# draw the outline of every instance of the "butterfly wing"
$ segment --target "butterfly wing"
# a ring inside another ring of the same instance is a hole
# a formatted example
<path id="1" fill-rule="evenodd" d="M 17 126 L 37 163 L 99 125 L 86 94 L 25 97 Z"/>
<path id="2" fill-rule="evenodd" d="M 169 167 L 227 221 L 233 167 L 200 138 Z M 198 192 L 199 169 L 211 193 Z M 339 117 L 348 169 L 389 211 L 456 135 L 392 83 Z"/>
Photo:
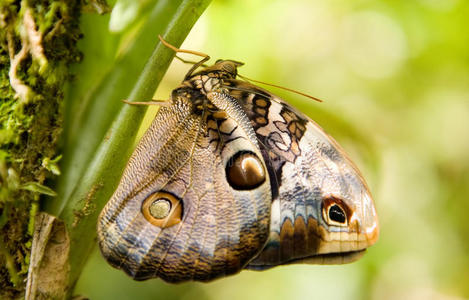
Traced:
<path id="1" fill-rule="evenodd" d="M 224 107 L 222 111 L 207 103 L 205 96 L 189 88 L 174 90 L 171 106 L 161 108 L 151 126 L 145 134 L 131 157 L 116 191 L 101 213 L 98 223 L 98 238 L 102 253 L 112 265 L 123 270 L 135 279 L 140 280 L 156 277 L 172 282 L 191 280 L 207 281 L 217 277 L 238 272 L 262 249 L 269 235 L 269 227 L 271 200 L 270 182 L 259 146 L 251 125 L 238 103 L 232 99 L 216 97 Z"/>
<path id="2" fill-rule="evenodd" d="M 364 250 L 375 242 L 378 236 L 377 216 L 370 193 L 361 174 L 339 145 L 313 121 L 290 106 L 278 97 L 256 86 L 242 81 L 233 80 L 227 83 L 231 96 L 237 99 L 250 119 L 255 132 L 270 175 L 273 200 L 269 240 L 260 255 L 251 262 L 248 267 L 254 269 L 263 269 L 282 264 L 297 262 L 334 264 L 348 262 L 359 258 Z"/>

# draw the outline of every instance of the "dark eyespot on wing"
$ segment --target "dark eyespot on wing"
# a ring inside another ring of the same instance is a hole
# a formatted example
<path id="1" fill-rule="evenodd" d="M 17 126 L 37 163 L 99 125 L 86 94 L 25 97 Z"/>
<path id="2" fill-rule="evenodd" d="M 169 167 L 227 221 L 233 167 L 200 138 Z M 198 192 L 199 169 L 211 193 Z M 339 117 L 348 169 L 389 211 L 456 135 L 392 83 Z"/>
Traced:
<path id="1" fill-rule="evenodd" d="M 262 161 L 252 152 L 244 151 L 240 151 L 233 156 L 228 162 L 226 169 L 226 176 L 228 181 L 233 188 L 239 190 L 250 190 L 256 188 L 266 180 L 266 176 Z"/>

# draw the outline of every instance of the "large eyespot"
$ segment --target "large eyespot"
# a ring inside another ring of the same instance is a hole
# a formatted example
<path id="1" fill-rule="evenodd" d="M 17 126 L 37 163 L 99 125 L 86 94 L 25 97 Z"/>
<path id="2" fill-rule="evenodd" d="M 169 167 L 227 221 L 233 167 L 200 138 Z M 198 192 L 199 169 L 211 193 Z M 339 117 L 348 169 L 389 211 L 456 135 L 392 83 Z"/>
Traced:
<path id="1" fill-rule="evenodd" d="M 162 228 L 166 228 L 174 225 L 180 222 L 182 218 L 182 202 L 178 198 L 173 195 L 169 193 L 163 192 L 156 192 L 145 199 L 142 205 L 142 212 L 145 218 L 149 222 L 154 225 Z"/>
<path id="2" fill-rule="evenodd" d="M 349 207 L 341 200 L 337 198 L 333 197 L 328 197 L 323 200 L 322 205 L 322 215 L 324 220 L 328 225 L 333 226 L 338 226 L 343 227 L 348 226 L 348 222 L 351 211 Z"/>
<path id="3" fill-rule="evenodd" d="M 255 153 L 247 151 L 240 151 L 235 154 L 228 162 L 226 168 L 226 173 L 227 179 L 232 188 L 239 190 L 248 190 L 253 189 L 261 185 L 266 179 L 266 174 L 265 169 L 263 163 Z"/>

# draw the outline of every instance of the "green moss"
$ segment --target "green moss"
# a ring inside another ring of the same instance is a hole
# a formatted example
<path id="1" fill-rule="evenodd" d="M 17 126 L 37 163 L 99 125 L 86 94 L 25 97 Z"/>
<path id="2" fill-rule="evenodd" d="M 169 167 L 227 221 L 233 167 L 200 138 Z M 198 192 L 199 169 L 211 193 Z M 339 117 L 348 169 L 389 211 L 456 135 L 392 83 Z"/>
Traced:
<path id="1" fill-rule="evenodd" d="M 34 216 L 38 210 L 40 194 L 53 193 L 44 183 L 56 173 L 57 142 L 62 128 L 62 108 L 63 94 L 62 87 L 69 76 L 68 65 L 76 61 L 80 54 L 75 46 L 80 34 L 78 27 L 81 1 L 43 1 L 9 1 L 0 2 L 1 23 L 0 38 L 0 248 L 0 299 L 22 298 L 29 261 L 32 234 L 34 226 Z"/>

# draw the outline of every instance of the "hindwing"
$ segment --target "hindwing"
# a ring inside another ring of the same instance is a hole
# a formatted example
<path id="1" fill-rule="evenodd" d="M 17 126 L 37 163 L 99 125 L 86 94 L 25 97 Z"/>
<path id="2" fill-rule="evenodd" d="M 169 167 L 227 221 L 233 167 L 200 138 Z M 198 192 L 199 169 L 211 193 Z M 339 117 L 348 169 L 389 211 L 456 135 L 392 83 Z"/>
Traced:
<path id="1" fill-rule="evenodd" d="M 137 280 L 159 276 L 167 281 L 200 280 L 204 281 L 239 271 L 261 250 L 268 236 L 271 201 L 270 181 L 267 174 L 251 186 L 243 186 L 243 181 L 234 187 L 227 180 L 227 172 L 233 168 L 236 173 L 236 163 L 243 155 L 256 160 L 265 171 L 265 164 L 249 120 L 240 116 L 243 112 L 236 101 L 219 97 L 218 101 L 226 105 L 222 111 L 212 105 L 205 96 L 189 88 L 182 88 L 173 92 L 172 106 L 161 108 L 151 126 L 141 140 L 131 158 L 115 193 L 101 213 L 98 229 L 101 251 L 111 264 L 122 269 Z M 180 222 L 168 227 L 155 225 L 143 211 L 144 203 L 156 195 L 161 196 L 161 192 L 182 207 Z"/>

